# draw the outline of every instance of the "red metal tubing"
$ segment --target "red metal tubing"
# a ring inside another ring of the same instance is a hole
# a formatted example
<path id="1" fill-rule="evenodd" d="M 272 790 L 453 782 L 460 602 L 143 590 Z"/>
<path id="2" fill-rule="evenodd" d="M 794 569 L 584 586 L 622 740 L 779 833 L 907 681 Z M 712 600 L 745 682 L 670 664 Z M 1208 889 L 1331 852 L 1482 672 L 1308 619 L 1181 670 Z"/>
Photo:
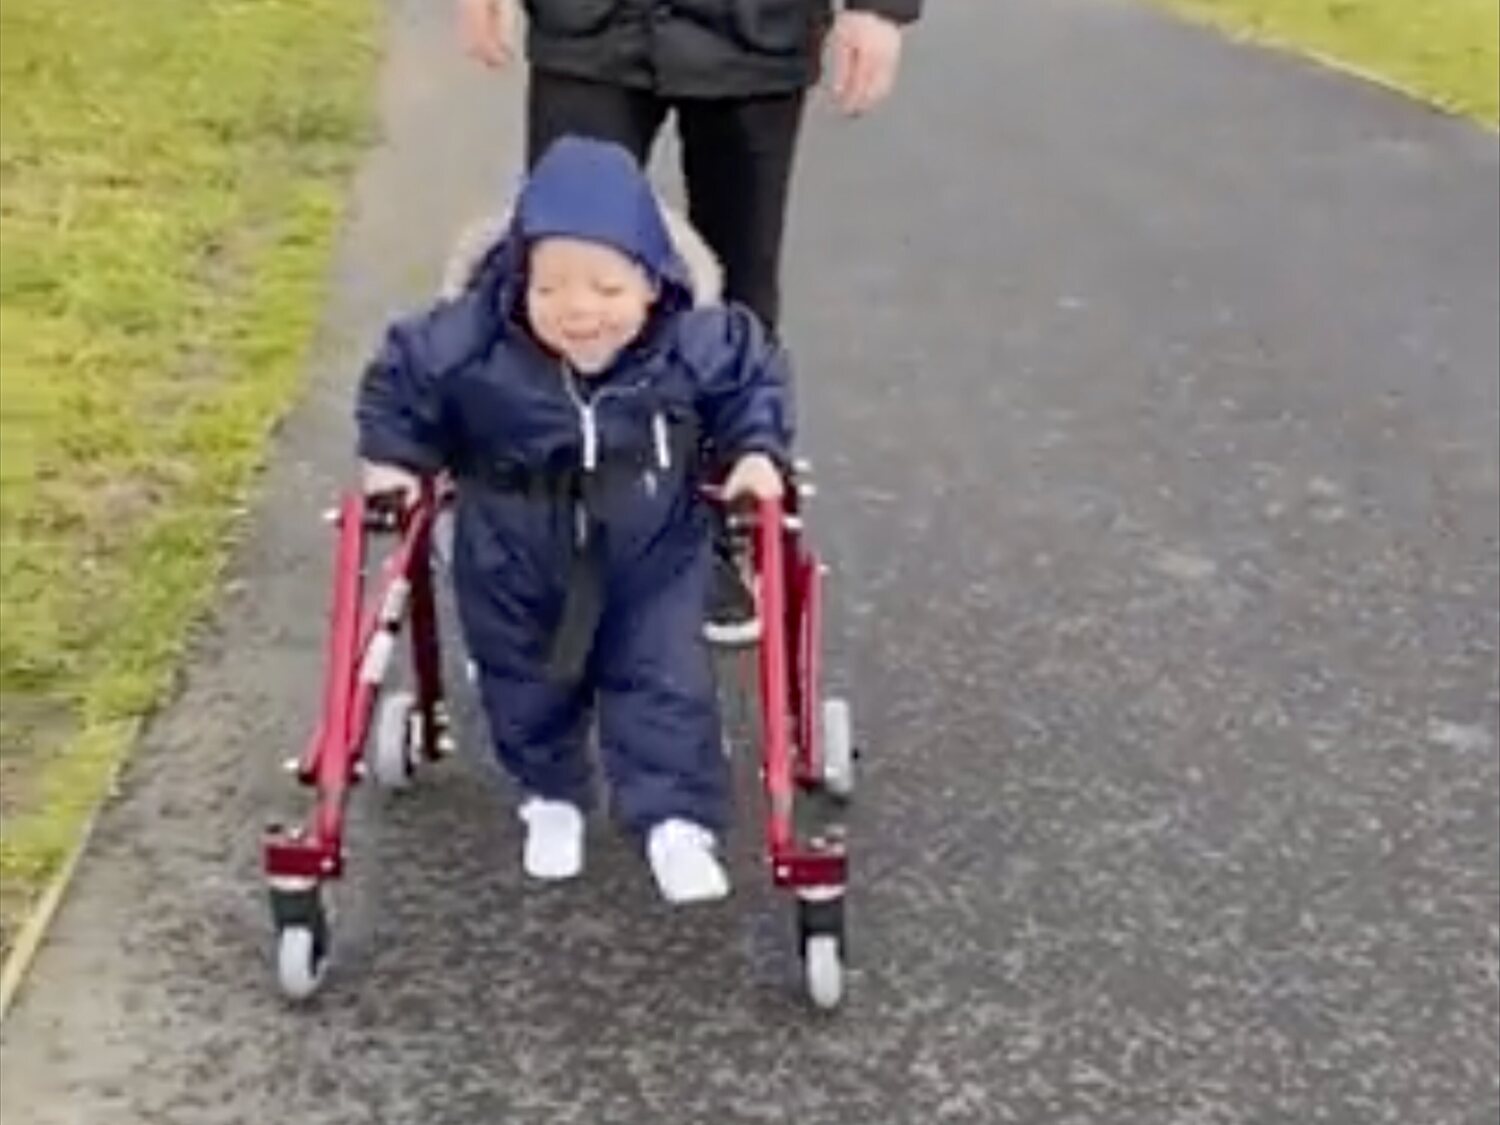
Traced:
<path id="1" fill-rule="evenodd" d="M 360 665 L 382 623 L 381 611 L 393 583 L 409 577 L 429 541 L 434 505 L 430 491 L 410 514 L 397 547 L 383 563 L 375 599 L 362 607 L 366 554 L 365 499 L 355 492 L 341 500 L 326 658 L 322 715 L 300 763 L 301 778 L 316 787 L 316 803 L 307 833 L 274 833 L 265 846 L 265 867 L 269 876 L 334 877 L 341 871 L 343 816 L 355 762 L 366 737 L 378 685 L 361 681 Z"/>
<path id="2" fill-rule="evenodd" d="M 359 664 L 376 634 L 383 626 L 380 617 L 382 607 L 393 584 L 404 579 L 414 586 L 407 592 L 406 613 L 411 616 L 415 602 L 415 572 L 419 567 L 430 566 L 426 553 L 429 547 L 431 526 L 435 515 L 431 499 L 425 499 L 412 509 L 398 545 L 384 563 L 377 595 L 371 602 L 362 621 L 355 656 L 355 677 L 352 682 L 347 741 L 350 762 L 364 744 L 379 685 L 366 683 L 358 678 Z"/>
<path id="3" fill-rule="evenodd" d="M 796 602 L 799 608 L 796 621 L 797 635 L 796 668 L 793 678 L 798 734 L 797 777 L 803 783 L 815 783 L 820 780 L 822 760 L 819 712 L 821 693 L 821 638 L 822 634 L 821 577 L 816 560 L 804 553 L 799 555 L 794 567 Z"/>
<path id="4" fill-rule="evenodd" d="M 763 624 L 760 652 L 760 691 L 763 749 L 763 779 L 768 805 L 767 834 L 773 865 L 791 848 L 794 791 L 788 730 L 788 670 L 786 636 L 786 585 L 783 508 L 779 500 L 761 500 L 758 505 L 755 532 L 755 552 L 760 584 L 760 613 Z"/>
<path id="5" fill-rule="evenodd" d="M 356 492 L 345 496 L 340 511 L 339 539 L 329 643 L 323 736 L 315 765 L 318 800 L 314 826 L 314 840 L 326 856 L 336 858 L 340 852 L 342 811 L 347 788 L 352 750 L 350 740 L 350 712 L 357 665 L 357 639 L 364 556 L 364 498 Z"/>
<path id="6" fill-rule="evenodd" d="M 418 532 L 408 572 L 411 584 L 410 609 L 410 648 L 416 688 L 417 705 L 421 719 L 421 754 L 429 760 L 439 757 L 438 705 L 442 692 L 440 644 L 433 576 L 431 543 L 436 515 L 435 493 L 429 487 L 423 493 L 423 507 L 433 515 Z"/>

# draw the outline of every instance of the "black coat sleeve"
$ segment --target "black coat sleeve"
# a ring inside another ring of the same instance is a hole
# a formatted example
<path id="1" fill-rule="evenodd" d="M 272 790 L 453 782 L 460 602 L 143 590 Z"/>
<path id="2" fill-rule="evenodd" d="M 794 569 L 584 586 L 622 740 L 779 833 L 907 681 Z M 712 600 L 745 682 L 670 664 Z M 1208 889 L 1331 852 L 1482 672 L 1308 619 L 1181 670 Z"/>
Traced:
<path id="1" fill-rule="evenodd" d="M 913 23 L 921 18 L 924 0 L 845 0 L 844 7 L 849 10 L 867 12 L 884 17 L 896 23 L 904 25 Z"/>

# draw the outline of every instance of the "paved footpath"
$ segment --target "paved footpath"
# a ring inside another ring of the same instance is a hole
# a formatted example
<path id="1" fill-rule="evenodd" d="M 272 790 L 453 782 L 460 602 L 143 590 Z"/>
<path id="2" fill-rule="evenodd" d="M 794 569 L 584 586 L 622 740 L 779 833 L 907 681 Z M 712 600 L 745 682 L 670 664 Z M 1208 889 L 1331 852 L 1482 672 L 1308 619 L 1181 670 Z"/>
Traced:
<path id="1" fill-rule="evenodd" d="M 432 776 L 419 800 L 363 800 L 340 914 L 339 969 L 310 1010 L 290 1011 L 273 990 L 256 846 L 263 821 L 301 806 L 276 765 L 299 745 L 315 715 L 330 541 L 317 516 L 347 470 L 351 378 L 383 318 L 426 294 L 456 228 L 512 187 L 518 149 L 518 78 L 486 79 L 457 57 L 444 3 L 393 0 L 382 140 L 362 170 L 309 396 L 282 432 L 267 495 L 177 698 L 151 726 L 35 972 L 4 1027 L 0 1115 L 8 1125 L 517 1125 L 796 1122 L 800 1125 L 1482 1125 L 1499 1115 L 1497 580 L 1497 181 L 1496 137 L 1298 60 L 1230 45 L 1124 0 L 936 0 L 890 111 L 854 128 L 816 110 L 800 172 L 787 275 L 807 450 L 822 468 L 816 531 L 838 572 L 833 656 L 871 748 L 858 813 L 852 1000 L 834 1019 L 814 1016 L 786 985 L 785 906 L 765 889 L 742 836 L 733 905 L 678 917 L 653 904 L 643 872 L 604 831 L 583 884 L 550 894 L 520 887 L 515 820 L 500 806 L 468 701 L 460 708 L 471 757 Z"/>

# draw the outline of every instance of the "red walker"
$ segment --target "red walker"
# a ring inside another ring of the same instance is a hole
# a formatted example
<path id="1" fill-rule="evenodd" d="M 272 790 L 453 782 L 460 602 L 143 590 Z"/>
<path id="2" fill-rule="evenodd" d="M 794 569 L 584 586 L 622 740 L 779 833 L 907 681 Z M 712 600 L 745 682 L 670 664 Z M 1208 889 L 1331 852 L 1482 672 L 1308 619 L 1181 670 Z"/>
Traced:
<path id="1" fill-rule="evenodd" d="M 276 930 L 279 985 L 290 998 L 303 999 L 319 988 L 331 949 L 331 935 L 321 887 L 343 874 L 343 822 L 352 787 L 366 776 L 391 789 L 407 786 L 418 767 L 450 753 L 452 742 L 443 694 L 432 555 L 435 518 L 449 495 L 429 481 L 417 503 L 398 517 L 355 492 L 345 494 L 335 520 L 338 538 L 321 723 L 294 770 L 300 782 L 316 791 L 313 809 L 304 826 L 268 828 L 263 858 Z M 821 698 L 820 683 L 822 566 L 803 541 L 799 485 L 784 502 L 761 502 L 753 514 L 753 558 L 764 630 L 758 648 L 761 775 L 766 801 L 765 848 L 773 883 L 796 895 L 796 919 L 806 987 L 814 1004 L 831 1009 L 842 999 L 847 858 L 841 831 L 802 841 L 794 824 L 795 803 L 802 792 L 821 791 L 843 800 L 852 790 L 854 752 L 849 708 L 843 700 Z M 410 620 L 415 693 L 381 691 L 401 630 Z M 369 596 L 365 595 L 368 539 L 373 533 L 398 533 Z"/>

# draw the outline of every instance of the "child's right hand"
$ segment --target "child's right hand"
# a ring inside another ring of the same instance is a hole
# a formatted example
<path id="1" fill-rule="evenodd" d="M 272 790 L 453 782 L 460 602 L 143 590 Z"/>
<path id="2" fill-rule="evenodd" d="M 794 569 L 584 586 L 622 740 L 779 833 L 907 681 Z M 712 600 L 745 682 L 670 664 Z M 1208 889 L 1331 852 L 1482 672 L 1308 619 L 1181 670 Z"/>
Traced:
<path id="1" fill-rule="evenodd" d="M 743 498 L 765 501 L 781 499 L 784 491 L 782 477 L 775 464 L 769 457 L 760 453 L 751 453 L 741 458 L 733 467 L 722 488 L 722 497 L 727 503 Z"/>
<path id="2" fill-rule="evenodd" d="M 361 463 L 363 492 L 366 497 L 399 496 L 402 506 L 408 506 L 415 502 L 420 492 L 420 481 L 417 475 L 402 467 L 366 461 Z"/>

